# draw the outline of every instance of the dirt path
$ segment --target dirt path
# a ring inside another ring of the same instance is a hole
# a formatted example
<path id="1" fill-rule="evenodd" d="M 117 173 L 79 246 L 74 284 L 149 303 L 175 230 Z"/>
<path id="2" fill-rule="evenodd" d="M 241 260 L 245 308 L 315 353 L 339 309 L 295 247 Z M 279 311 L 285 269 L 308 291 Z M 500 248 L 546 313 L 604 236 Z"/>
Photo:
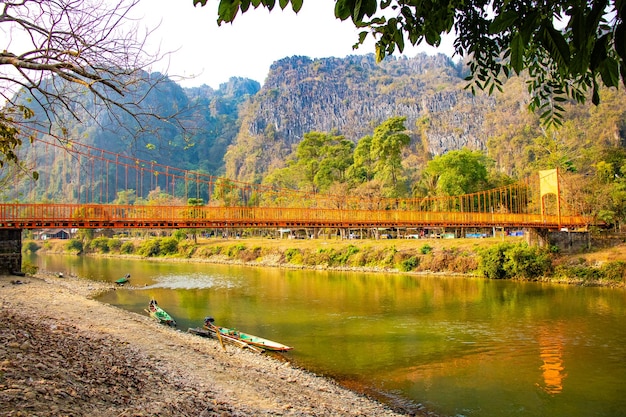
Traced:
<path id="1" fill-rule="evenodd" d="M 217 341 L 202 338 L 156 324 L 148 317 L 129 312 L 95 301 L 89 297 L 109 287 L 94 282 L 71 278 L 59 278 L 48 276 L 22 278 L 2 276 L 0 280 L 0 416 L 78 416 L 87 415 L 110 416 L 393 416 L 399 415 L 380 404 L 341 387 L 331 381 L 295 368 L 289 363 L 231 346 L 224 351 Z"/>

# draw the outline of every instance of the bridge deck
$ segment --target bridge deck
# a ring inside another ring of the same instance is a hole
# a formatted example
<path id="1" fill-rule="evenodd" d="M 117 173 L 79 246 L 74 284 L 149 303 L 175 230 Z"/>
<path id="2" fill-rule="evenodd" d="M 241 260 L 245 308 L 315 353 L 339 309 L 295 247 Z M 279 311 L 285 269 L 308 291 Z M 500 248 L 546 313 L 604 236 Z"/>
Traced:
<path id="1" fill-rule="evenodd" d="M 358 210 L 264 207 L 201 207 L 179 206 L 130 206 L 108 205 L 52 204 L 0 204 L 0 229 L 31 229 L 68 227 L 75 228 L 217 228 L 332 227 L 354 228 L 369 227 L 489 227 L 582 228 L 591 223 L 591 219 L 585 216 L 564 216 L 531 214 L 456 212 L 430 212 L 399 210 Z"/>

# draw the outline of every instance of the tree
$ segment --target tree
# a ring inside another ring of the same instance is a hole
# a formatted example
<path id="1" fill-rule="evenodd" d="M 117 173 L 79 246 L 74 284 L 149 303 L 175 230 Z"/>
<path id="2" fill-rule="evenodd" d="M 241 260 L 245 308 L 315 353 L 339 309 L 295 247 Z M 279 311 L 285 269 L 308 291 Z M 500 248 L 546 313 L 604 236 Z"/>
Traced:
<path id="1" fill-rule="evenodd" d="M 385 121 L 375 128 L 371 143 L 370 153 L 373 161 L 374 161 L 375 179 L 380 179 L 382 183 L 386 185 L 388 190 L 387 197 L 398 197 L 404 192 L 400 188 L 402 168 L 402 150 L 411 143 L 404 124 L 406 117 L 393 117 Z"/>
<path id="2" fill-rule="evenodd" d="M 455 53 L 462 57 L 470 57 L 469 87 L 473 92 L 477 88 L 491 92 L 495 89 L 501 89 L 502 80 L 513 73 L 520 74 L 527 69 L 529 88 L 532 95 L 529 107 L 539 111 L 545 123 L 560 125 L 564 110 L 560 103 L 570 98 L 583 103 L 591 90 L 593 104 L 599 103 L 599 85 L 617 87 L 621 81 L 626 83 L 626 2 L 613 0 L 599 0 L 581 1 L 574 0 L 535 2 L 520 0 L 423 1 L 417 0 L 335 0 L 335 16 L 342 20 L 350 19 L 356 27 L 363 29 L 354 47 L 361 45 L 370 34 L 375 40 L 377 60 L 382 60 L 397 49 L 402 52 L 406 42 L 416 46 L 424 41 L 430 45 L 439 46 L 444 34 L 455 33 Z M 277 0 L 220 0 L 218 11 L 218 23 L 233 22 L 237 15 L 256 7 L 274 8 Z M 283 10 L 290 4 L 296 14 L 301 8 L 304 0 L 282 0 L 277 2 Z M 194 5 L 206 5 L 208 0 L 193 0 Z"/>
<path id="3" fill-rule="evenodd" d="M 487 167 L 489 161 L 487 157 L 479 151 L 473 151 L 466 148 L 449 152 L 443 155 L 436 157 L 427 164 L 424 175 L 427 178 L 432 182 L 432 178 L 437 178 L 436 190 L 438 195 L 449 196 L 468 194 L 485 189 L 487 185 L 488 174 Z"/>
<path id="4" fill-rule="evenodd" d="M 353 156 L 354 144 L 343 136 L 324 132 L 313 132 L 306 133 L 289 159 L 287 167 L 275 169 L 268 174 L 264 180 L 263 184 L 284 188 L 289 188 L 316 192 L 328 190 L 333 183 L 345 181 L 346 172 L 353 162 Z"/>
<path id="5" fill-rule="evenodd" d="M 92 0 L 19 0 L 11 2 L 3 2 L 0 11 L 0 27 L 4 36 L 9 35 L 4 50 L 0 52 L 0 97 L 7 103 L 0 113 L 0 166 L 19 159 L 17 152 L 29 130 L 28 123 L 47 121 L 44 125 L 29 126 L 46 129 L 49 133 L 64 132 L 62 121 L 67 116 L 79 120 L 90 118 L 98 121 L 97 109 L 102 107 L 117 109 L 128 115 L 140 126 L 149 114 L 142 113 L 138 107 L 146 93 L 146 89 L 141 89 L 143 96 L 129 93 L 139 80 L 154 86 L 164 77 L 160 75 L 147 80 L 147 73 L 142 70 L 160 58 L 146 54 L 144 40 L 139 37 L 137 28 L 128 24 L 131 20 L 129 13 L 140 0 L 119 0 L 115 2 L 103 2 Z M 86 106 L 82 97 L 85 91 L 89 92 L 98 106 Z M 54 124 L 62 124 L 55 128 Z"/>

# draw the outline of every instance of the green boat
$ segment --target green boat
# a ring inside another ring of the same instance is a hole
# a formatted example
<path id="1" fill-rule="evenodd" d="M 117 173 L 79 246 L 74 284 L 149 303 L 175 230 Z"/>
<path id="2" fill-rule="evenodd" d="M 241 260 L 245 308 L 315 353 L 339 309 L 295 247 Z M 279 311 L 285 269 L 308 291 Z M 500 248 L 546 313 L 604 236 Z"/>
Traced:
<path id="1" fill-rule="evenodd" d="M 215 333 L 219 331 L 219 336 L 225 339 L 230 339 L 245 343 L 252 346 L 260 348 L 265 350 L 282 352 L 291 350 L 294 348 L 280 343 L 249 334 L 233 329 L 217 326 L 213 324 L 214 320 L 211 316 L 205 319 L 204 329 Z"/>
<path id="2" fill-rule="evenodd" d="M 122 286 L 126 283 L 129 282 L 130 278 L 130 274 L 126 274 L 124 277 L 120 278 L 115 281 L 117 285 Z"/>
<path id="3" fill-rule="evenodd" d="M 145 311 L 147 311 L 149 315 L 160 323 L 163 324 L 174 327 L 177 325 L 175 320 L 164 310 L 159 307 L 156 300 L 152 299 L 149 304 L 149 309 Z"/>

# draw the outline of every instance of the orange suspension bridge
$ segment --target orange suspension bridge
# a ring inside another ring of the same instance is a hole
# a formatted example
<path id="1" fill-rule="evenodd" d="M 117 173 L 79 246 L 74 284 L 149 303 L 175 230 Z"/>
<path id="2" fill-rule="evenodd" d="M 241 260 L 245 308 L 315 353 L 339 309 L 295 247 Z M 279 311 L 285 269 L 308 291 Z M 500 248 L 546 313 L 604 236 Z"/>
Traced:
<path id="1" fill-rule="evenodd" d="M 0 202 L 0 229 L 80 228 L 369 228 L 472 227 L 525 227 L 541 229 L 585 228 L 593 221 L 590 217 L 576 212 L 570 193 L 562 188 L 560 175 L 557 170 L 542 171 L 524 180 L 504 187 L 460 196 L 394 199 L 319 194 L 235 181 L 208 175 L 200 172 L 175 168 L 103 150 L 73 141 L 47 138 L 34 140 L 45 147 L 45 155 L 36 157 L 39 165 L 42 157 L 67 165 L 62 179 L 47 174 L 25 186 L 16 179 L 15 196 L 9 196 L 10 202 Z M 29 196 L 43 196 L 47 203 L 28 203 Z M 113 204 L 120 201 L 120 195 L 134 198 L 134 204 Z M 56 195 L 50 193 L 52 182 L 61 193 Z"/>

